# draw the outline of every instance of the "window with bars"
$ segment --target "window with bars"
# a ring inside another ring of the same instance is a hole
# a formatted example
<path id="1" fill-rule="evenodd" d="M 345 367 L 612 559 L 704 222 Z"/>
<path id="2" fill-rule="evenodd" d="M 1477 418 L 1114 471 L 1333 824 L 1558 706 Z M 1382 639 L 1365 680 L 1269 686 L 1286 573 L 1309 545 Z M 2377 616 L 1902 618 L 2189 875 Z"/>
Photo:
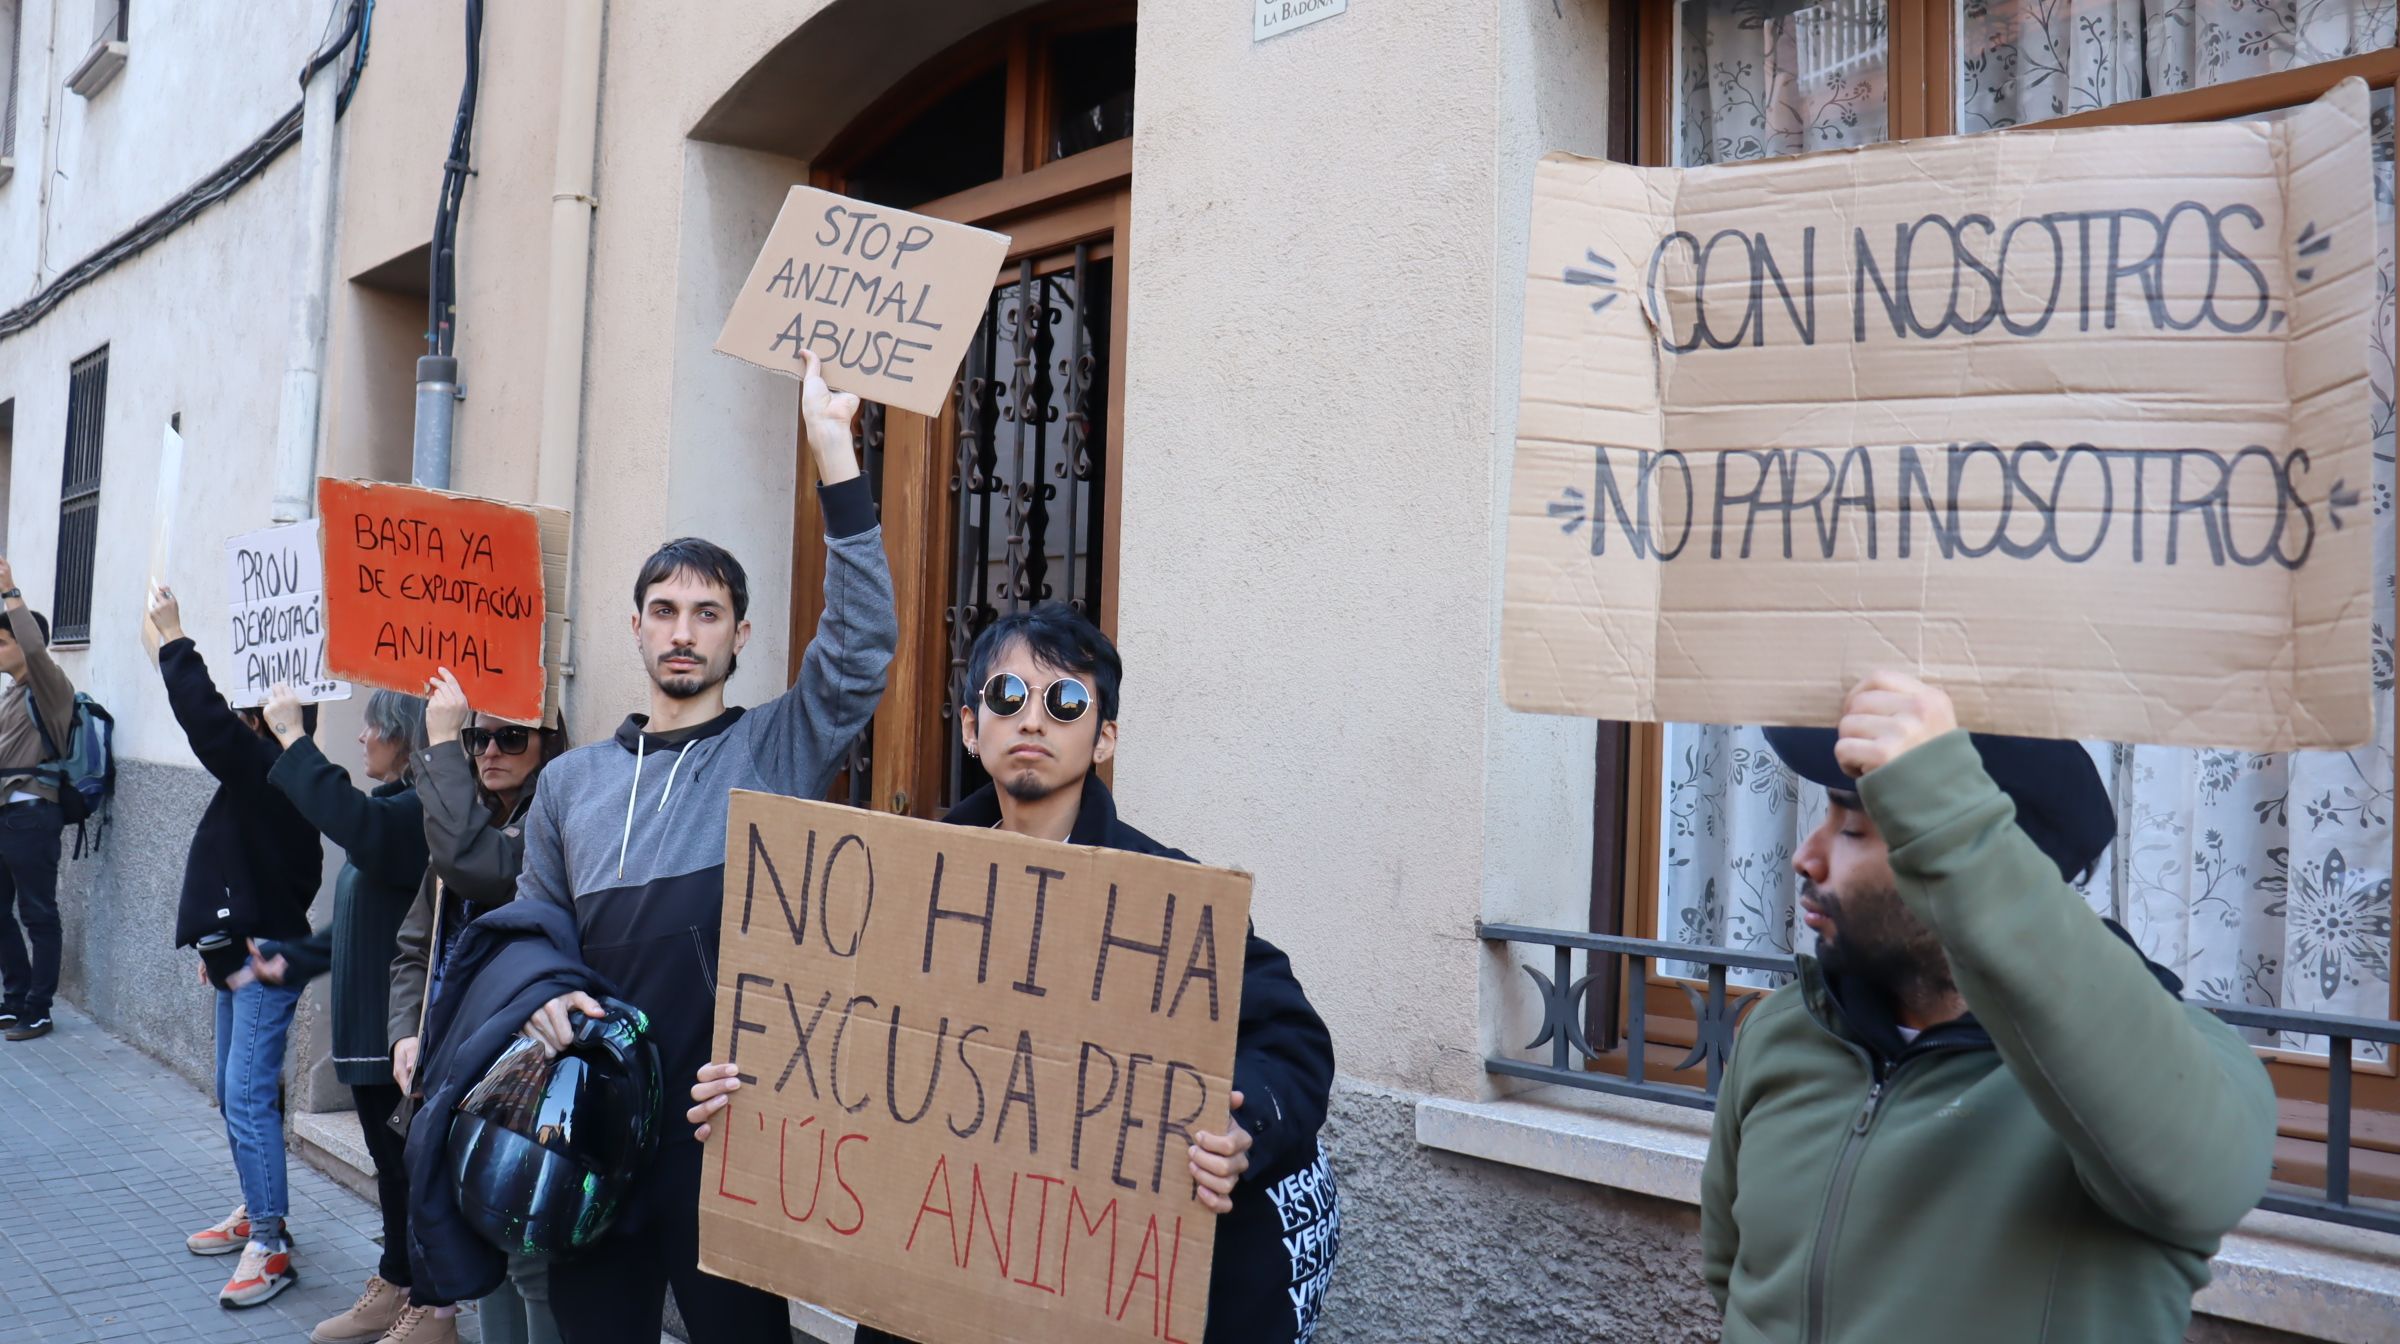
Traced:
<path id="1" fill-rule="evenodd" d="M 2265 6 L 2230 0 L 2164 6 L 2075 6 L 2039 0 L 1650 0 L 1630 11 L 1624 67 L 1635 124 L 1624 152 L 1644 163 L 1700 166 L 1949 133 L 2000 133 L 2020 125 L 2148 124 L 2276 115 L 2355 75 L 2372 87 L 2372 169 L 2380 233 L 2371 407 L 2379 499 L 2392 471 L 2394 412 L 2394 91 L 2400 80 L 2400 27 L 2392 0 L 2312 0 Z M 2119 840 L 2084 890 L 2094 907 L 2118 917 L 2146 953 L 2185 977 L 2193 997 L 2230 1004 L 2265 1053 L 2284 1107 L 2277 1179 L 2307 1183 L 2338 1166 L 2357 1192 L 2400 1199 L 2400 1055 L 2360 1037 L 2357 1076 L 2328 1066 L 2327 1036 L 2281 1024 L 2323 1018 L 2400 1018 L 2400 986 L 2391 977 L 2395 847 L 2391 680 L 2379 677 L 2376 742 L 2355 752 L 2272 755 L 2089 744 L 2118 808 Z M 1784 957 L 1812 946 L 1793 914 L 1792 850 L 1814 825 L 1822 794 L 1795 786 L 1755 728 L 1704 724 L 1600 726 L 1591 931 L 1724 951 L 1738 959 L 1717 968 L 1737 999 L 1777 978 L 1778 969 L 1737 958 Z M 1627 1023 L 1646 1019 L 1651 1040 L 1698 1047 L 1710 1028 L 1697 989 L 1709 968 L 1660 957 L 1625 973 L 1616 957 L 1595 965 L 1582 1022 L 1606 1072 L 1628 1068 L 1617 1043 Z M 2388 507 L 2378 514 L 2376 657 L 2390 660 L 2394 524 Z M 2334 1109 L 2354 1110 L 2349 1143 L 2326 1143 Z"/>
<path id="2" fill-rule="evenodd" d="M 0 21 L 7 29 L 6 102 L 0 105 L 0 160 L 12 161 L 15 156 L 23 0 L 0 0 Z"/>
<path id="3" fill-rule="evenodd" d="M 72 365 L 65 447 L 51 637 L 59 644 L 80 644 L 90 639 L 103 454 L 109 351 L 105 346 Z"/>

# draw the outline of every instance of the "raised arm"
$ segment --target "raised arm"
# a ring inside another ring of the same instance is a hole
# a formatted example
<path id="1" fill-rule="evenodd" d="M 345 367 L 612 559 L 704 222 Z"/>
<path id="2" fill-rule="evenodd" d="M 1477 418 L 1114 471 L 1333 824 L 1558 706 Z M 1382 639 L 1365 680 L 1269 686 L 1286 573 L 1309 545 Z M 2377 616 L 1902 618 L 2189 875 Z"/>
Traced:
<path id="1" fill-rule="evenodd" d="M 202 766 L 221 782 L 239 788 L 261 788 L 281 751 L 236 715 L 216 689 L 203 659 L 181 627 L 178 601 L 169 590 L 153 584 L 148 615 L 160 638 L 160 669 L 173 712 Z"/>
<path id="2" fill-rule="evenodd" d="M 803 417 L 819 479 L 828 550 L 823 611 L 793 687 L 758 710 L 764 750 L 761 761 L 784 791 L 804 796 L 823 792 L 843 752 L 871 720 L 885 685 L 885 674 L 899 636 L 891 577 L 868 483 L 859 473 L 850 427 L 859 402 L 852 394 L 830 392 L 821 379 L 817 357 L 809 353 L 803 389 Z"/>
<path id="3" fill-rule="evenodd" d="M 2145 1234 L 2207 1254 L 2260 1197 L 2267 1181 L 2276 1128 L 2276 1102 L 2265 1069 L 2231 1028 L 2164 990 L 2134 949 L 2110 933 L 2016 821 L 2014 806 L 1989 777 L 1969 736 L 1955 727 L 1941 692 L 1903 678 L 1896 693 L 1924 707 L 1880 714 L 1860 729 L 1863 802 L 1888 842 L 1900 897 L 1940 936 L 1961 994 L 2012 1073 L 2069 1152 L 2083 1186 L 2113 1217 Z M 1853 746 L 1852 720 L 1845 719 L 1841 749 Z"/>
<path id="4" fill-rule="evenodd" d="M 286 744 L 281 757 L 271 769 L 267 778 L 290 799 L 295 809 L 327 838 L 342 846 L 355 866 L 387 885 L 405 887 L 419 882 L 426 867 L 427 852 L 422 810 L 414 791 L 385 798 L 373 797 L 354 787 L 341 769 L 327 760 L 313 738 L 298 731 L 297 721 L 281 722 L 271 713 L 270 726 Z"/>
<path id="5" fill-rule="evenodd" d="M 48 640 L 19 591 L 9 561 L 0 556 L 0 586 L 10 631 L 25 657 L 27 681 L 49 745 L 57 751 L 65 751 L 72 724 L 75 688 L 49 652 Z"/>

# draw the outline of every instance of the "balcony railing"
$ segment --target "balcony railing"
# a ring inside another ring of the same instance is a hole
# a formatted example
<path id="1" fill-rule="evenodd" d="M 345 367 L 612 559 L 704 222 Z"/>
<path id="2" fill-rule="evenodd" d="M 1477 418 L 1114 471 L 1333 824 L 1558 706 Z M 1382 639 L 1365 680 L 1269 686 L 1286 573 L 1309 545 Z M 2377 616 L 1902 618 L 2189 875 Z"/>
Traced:
<path id="1" fill-rule="evenodd" d="M 1727 975 L 1732 970 L 1756 970 L 1789 975 L 1797 972 L 1795 958 L 1644 939 L 1504 924 L 1484 924 L 1478 933 L 1486 941 L 1548 947 L 1553 954 L 1550 974 L 1526 966 L 1542 997 L 1542 1028 L 1527 1049 L 1549 1048 L 1546 1063 L 1498 1057 L 1485 1060 L 1489 1073 L 1712 1111 L 1744 1003 L 1728 990 Z M 2400 1235 L 2400 1205 L 2386 1201 L 2354 1202 L 2351 1193 L 2353 1055 L 2360 1042 L 2400 1047 L 2400 1023 L 2193 1000 L 2233 1026 L 2327 1038 L 2328 1093 L 2325 1171 L 2321 1191 L 2286 1185 L 2270 1186 L 2261 1209 Z M 1704 1070 L 1703 1086 L 1652 1080 L 1644 986 L 1653 961 L 1695 964 L 1705 968 L 1705 990 L 1685 989 L 1694 1005 L 1694 1042 L 1669 1071 Z M 1572 972 L 1576 952 L 1587 953 L 1587 968 L 1602 958 L 1622 958 L 1625 983 L 1637 989 L 1624 996 L 1622 1075 L 1592 1069 L 1606 1052 L 1594 1049 L 1585 1031 L 1587 991 L 1607 978 L 1591 970 L 1578 979 Z"/>

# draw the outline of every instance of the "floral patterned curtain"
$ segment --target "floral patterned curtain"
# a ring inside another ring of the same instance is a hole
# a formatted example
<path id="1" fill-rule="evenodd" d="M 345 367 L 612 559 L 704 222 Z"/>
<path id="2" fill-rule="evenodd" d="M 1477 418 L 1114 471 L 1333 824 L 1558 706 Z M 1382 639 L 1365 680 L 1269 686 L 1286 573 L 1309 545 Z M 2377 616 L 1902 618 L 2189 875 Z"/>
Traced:
<path id="1" fill-rule="evenodd" d="M 2148 955 L 2178 971 L 2200 998 L 2378 1018 L 2388 1016 L 2392 955 L 2394 416 L 2393 100 L 2386 90 L 2375 101 L 2379 316 L 2372 365 L 2379 618 L 2373 623 L 2377 740 L 2357 751 L 2277 755 L 2088 743 L 2119 810 L 2119 840 L 2083 891 L 2095 909 L 2119 917 Z M 2395 43 L 2395 0 L 1964 0 L 1958 89 L 1963 129 L 1990 129 L 2305 65 Z M 1712 163 L 1871 142 L 1885 137 L 1882 22 L 1858 0 L 1802 8 L 1769 0 L 1687 0 L 1681 4 L 1678 151 L 1683 164 Z M 1799 790 L 1753 727 L 1669 724 L 1662 768 L 1664 846 L 1658 897 L 1662 938 L 1696 944 L 1783 951 L 1807 950 L 1789 858 L 1823 805 L 1817 790 Z M 1873 43 L 1825 41 L 1846 24 L 1865 24 Z M 2322 1039 L 2262 1041 L 2294 1049 L 2322 1049 Z M 1698 966 L 1666 966 L 1668 973 L 1698 976 Z"/>
<path id="2" fill-rule="evenodd" d="M 1829 0 L 1801 7 L 1786 0 L 1685 0 L 1679 5 L 1678 162 L 1692 164 L 1760 158 L 1883 140 L 1888 133 L 1886 8 L 1881 0 Z"/>

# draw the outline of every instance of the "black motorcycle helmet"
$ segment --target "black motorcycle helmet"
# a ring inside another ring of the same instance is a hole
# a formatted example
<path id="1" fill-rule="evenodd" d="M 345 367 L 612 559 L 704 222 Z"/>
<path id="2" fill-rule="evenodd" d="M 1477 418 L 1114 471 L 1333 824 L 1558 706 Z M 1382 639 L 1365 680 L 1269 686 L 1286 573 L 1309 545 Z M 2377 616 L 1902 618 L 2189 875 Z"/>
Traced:
<path id="1" fill-rule="evenodd" d="M 464 1220 L 491 1243 L 509 1253 L 559 1257 L 586 1249 L 604 1234 L 657 1146 L 662 1105 L 660 1066 L 645 1014 L 620 1000 L 604 999 L 607 1015 L 593 1020 L 571 1012 L 575 1044 L 552 1059 L 538 1040 L 514 1040 L 461 1101 L 450 1123 L 447 1151 Z"/>

